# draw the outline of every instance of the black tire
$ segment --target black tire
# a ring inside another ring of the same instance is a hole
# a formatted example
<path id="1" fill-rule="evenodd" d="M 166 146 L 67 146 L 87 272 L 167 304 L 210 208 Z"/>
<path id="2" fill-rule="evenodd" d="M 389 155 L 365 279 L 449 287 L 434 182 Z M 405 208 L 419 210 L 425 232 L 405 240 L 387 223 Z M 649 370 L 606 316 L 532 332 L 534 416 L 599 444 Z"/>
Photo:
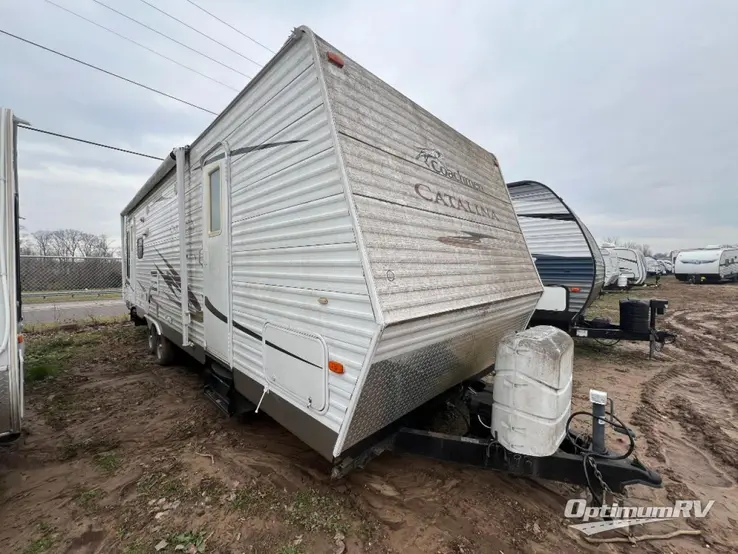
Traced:
<path id="1" fill-rule="evenodd" d="M 149 325 L 148 330 L 148 350 L 150 354 L 155 355 L 157 350 L 159 339 L 159 335 L 154 325 Z"/>
<path id="2" fill-rule="evenodd" d="M 159 338 L 156 351 L 156 359 L 158 364 L 162 366 L 170 365 L 174 360 L 175 353 L 174 346 L 170 340 L 163 336 L 159 335 Z"/>

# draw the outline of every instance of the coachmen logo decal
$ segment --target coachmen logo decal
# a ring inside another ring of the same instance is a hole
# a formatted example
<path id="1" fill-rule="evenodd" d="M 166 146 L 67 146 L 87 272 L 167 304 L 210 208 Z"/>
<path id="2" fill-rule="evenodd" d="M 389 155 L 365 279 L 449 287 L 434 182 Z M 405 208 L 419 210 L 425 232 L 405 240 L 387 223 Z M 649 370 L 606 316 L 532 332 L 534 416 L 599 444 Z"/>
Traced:
<path id="1" fill-rule="evenodd" d="M 416 160 L 421 160 L 432 171 L 449 179 L 480 192 L 484 192 L 484 186 L 480 183 L 473 180 L 465 176 L 458 170 L 450 168 L 446 165 L 442 159 L 442 155 L 440 151 L 436 149 L 426 148 L 419 148 L 419 152 L 416 156 Z"/>

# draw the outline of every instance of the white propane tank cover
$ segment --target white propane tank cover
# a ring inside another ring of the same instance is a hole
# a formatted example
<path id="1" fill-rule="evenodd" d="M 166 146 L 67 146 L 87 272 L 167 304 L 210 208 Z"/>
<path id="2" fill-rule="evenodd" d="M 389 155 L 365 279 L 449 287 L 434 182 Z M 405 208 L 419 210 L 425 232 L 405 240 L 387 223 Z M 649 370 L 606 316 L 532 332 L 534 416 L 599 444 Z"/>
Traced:
<path id="1" fill-rule="evenodd" d="M 566 332 L 551 326 L 537 326 L 518 333 L 507 335 L 500 341 L 495 364 L 494 391 L 491 432 L 506 449 L 519 454 L 541 457 L 549 456 L 555 453 L 566 435 L 566 423 L 571 411 L 571 402 L 574 344 L 572 339 Z"/>

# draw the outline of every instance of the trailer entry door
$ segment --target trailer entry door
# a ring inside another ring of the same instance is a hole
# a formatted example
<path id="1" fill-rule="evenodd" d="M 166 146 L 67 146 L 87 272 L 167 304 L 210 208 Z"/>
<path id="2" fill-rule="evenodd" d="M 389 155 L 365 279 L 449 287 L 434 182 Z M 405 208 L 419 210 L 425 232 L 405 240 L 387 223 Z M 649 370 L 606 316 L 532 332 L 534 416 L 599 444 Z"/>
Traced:
<path id="1" fill-rule="evenodd" d="M 203 219 L 205 226 L 205 249 L 204 280 L 205 302 L 204 319 L 206 348 L 208 352 L 224 361 L 228 360 L 228 304 L 231 300 L 228 296 L 228 265 L 227 238 L 224 227 L 230 224 L 225 217 L 230 194 L 226 189 L 225 168 L 223 162 L 219 161 L 203 167 L 204 212 Z"/>

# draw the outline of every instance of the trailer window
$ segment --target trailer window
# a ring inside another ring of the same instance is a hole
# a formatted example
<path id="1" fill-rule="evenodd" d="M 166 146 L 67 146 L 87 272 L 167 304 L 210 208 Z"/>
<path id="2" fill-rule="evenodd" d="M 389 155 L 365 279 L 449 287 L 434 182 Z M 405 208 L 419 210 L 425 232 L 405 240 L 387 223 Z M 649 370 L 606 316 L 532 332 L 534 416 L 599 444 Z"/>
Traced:
<path id="1" fill-rule="evenodd" d="M 144 255 L 144 241 L 143 237 L 141 237 L 137 239 L 137 257 L 138 259 L 142 259 Z"/>
<path id="2" fill-rule="evenodd" d="M 209 195 L 210 221 L 209 230 L 210 234 L 218 234 L 221 230 L 221 187 L 220 168 L 217 168 L 209 174 Z"/>

